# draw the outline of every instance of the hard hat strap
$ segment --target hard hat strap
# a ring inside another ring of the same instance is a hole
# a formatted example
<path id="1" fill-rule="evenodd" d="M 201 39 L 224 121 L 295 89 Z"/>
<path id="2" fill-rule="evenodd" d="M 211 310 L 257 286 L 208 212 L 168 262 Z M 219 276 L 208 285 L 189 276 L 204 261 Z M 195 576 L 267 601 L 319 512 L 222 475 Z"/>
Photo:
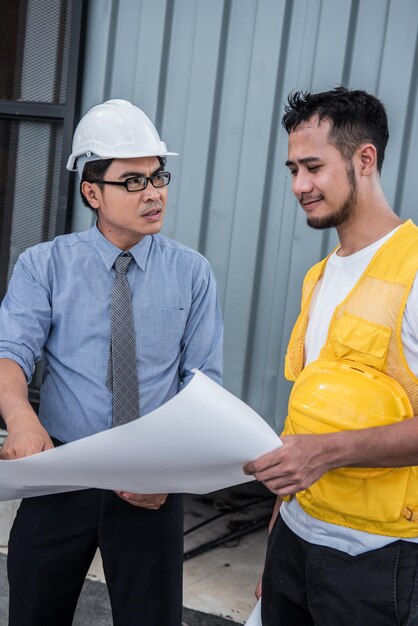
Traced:
<path id="1" fill-rule="evenodd" d="M 77 158 L 76 162 L 76 166 L 78 173 L 79 179 L 81 182 L 85 164 L 88 162 L 99 160 L 103 160 L 102 158 L 90 152 L 87 153 L 82 155 L 78 157 Z"/>

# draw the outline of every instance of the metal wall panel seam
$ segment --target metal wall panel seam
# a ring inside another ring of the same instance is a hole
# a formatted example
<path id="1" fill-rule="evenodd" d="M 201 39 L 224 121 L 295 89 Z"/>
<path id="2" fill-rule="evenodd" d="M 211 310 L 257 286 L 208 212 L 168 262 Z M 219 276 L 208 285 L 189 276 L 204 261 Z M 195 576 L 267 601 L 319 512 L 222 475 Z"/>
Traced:
<path id="1" fill-rule="evenodd" d="M 166 8 L 163 33 L 163 43 L 161 57 L 161 63 L 158 87 L 157 106 L 155 117 L 155 123 L 156 127 L 163 134 L 163 115 L 166 103 L 167 80 L 170 54 L 171 42 L 173 27 L 173 21 L 175 0 L 169 0 L 166 4 Z"/>
<path id="2" fill-rule="evenodd" d="M 106 71 L 104 76 L 103 93 L 103 100 L 109 99 L 112 91 L 112 82 L 114 70 L 116 43 L 116 37 L 119 21 L 120 7 L 119 0 L 113 0 L 111 9 L 110 20 L 110 27 L 108 33 L 106 63 Z M 100 100 L 99 101 L 94 104 L 98 104 Z"/>
<path id="3" fill-rule="evenodd" d="M 418 152 L 418 141 L 411 141 L 409 148 L 409 153 L 405 163 L 405 177 L 401 209 L 401 216 L 404 220 L 409 217 L 413 218 L 416 223 L 418 223 L 418 204 L 416 199 L 417 195 L 417 174 Z M 418 136 L 418 97 L 415 100 L 415 109 L 412 120 L 410 132 L 412 137 L 417 138 Z"/>
<path id="4" fill-rule="evenodd" d="M 407 100 L 405 96 L 409 91 L 412 72 L 418 24 L 418 5 L 416 0 L 405 0 L 401 3 L 391 2 L 383 59 L 383 66 L 381 74 L 378 96 L 385 104 L 389 118 L 391 135 L 383 170 L 382 182 L 389 204 L 394 207 L 397 180 L 400 173 L 400 165 L 403 148 L 402 144 L 403 132 L 407 110 Z"/>
<path id="5" fill-rule="evenodd" d="M 287 135 L 279 123 L 276 129 L 277 140 L 276 151 L 271 165 L 272 187 L 275 192 L 272 202 L 264 249 L 257 252 L 263 256 L 258 310 L 253 345 L 251 386 L 249 390 L 248 400 L 252 406 L 257 407 L 272 420 L 275 414 L 276 394 L 279 385 L 283 384 L 282 364 L 280 358 L 283 344 L 287 345 L 287 337 L 284 324 L 289 292 L 294 292 L 294 285 L 290 286 L 291 266 L 291 248 L 295 235 L 295 231 L 297 204 L 293 198 L 288 172 L 284 165 L 287 155 Z M 284 76 L 283 96 L 285 98 L 290 90 L 301 86 L 307 88 L 300 73 L 305 74 L 312 61 L 312 49 L 317 39 L 316 30 L 313 25 L 319 26 L 319 18 L 318 3 L 299 2 L 292 4 L 292 16 L 289 35 L 289 53 L 286 64 L 282 69 Z M 302 62 L 305 56 L 310 59 L 310 63 Z M 283 114 L 283 107 L 281 102 L 279 116 Z M 261 370 L 260 362 L 265 369 Z"/>
<path id="6" fill-rule="evenodd" d="M 258 236 L 262 214 L 262 202 L 268 153 L 275 86 L 269 77 L 276 74 L 281 42 L 275 33 L 281 33 L 284 14 L 284 4 L 264 1 L 257 4 L 256 26 L 253 53 L 250 72 L 251 87 L 248 93 L 243 146 L 240 165 L 237 199 L 231 243 L 231 259 L 228 269 L 228 287 L 224 310 L 226 330 L 225 353 L 225 367 L 234 382 L 234 389 L 238 394 L 242 393 L 242 379 L 245 363 L 245 344 L 247 336 L 257 251 Z M 263 107 L 260 107 L 260 94 L 262 94 Z M 269 47 L 265 46 L 265 40 L 269 40 Z M 239 317 L 235 314 L 240 311 Z"/>
<path id="7" fill-rule="evenodd" d="M 349 22 L 348 28 L 344 62 L 341 81 L 343 85 L 348 85 L 350 80 L 351 70 L 353 58 L 353 49 L 359 14 L 359 0 L 352 0 Z"/>
<path id="8" fill-rule="evenodd" d="M 410 149 L 412 142 L 412 136 L 411 132 L 413 125 L 413 117 L 417 100 L 418 78 L 418 29 L 417 34 L 410 81 L 406 112 L 402 137 L 401 143 L 402 149 L 400 156 L 400 160 L 393 208 L 400 215 L 402 204 L 405 185 L 406 166 L 410 155 Z M 415 214 L 418 215 L 418 207 L 415 207 Z"/>
<path id="9" fill-rule="evenodd" d="M 216 183 L 214 176 L 214 164 L 218 146 L 220 113 L 221 106 L 225 72 L 225 64 L 227 49 L 227 42 L 230 23 L 231 11 L 231 0 L 224 0 L 224 4 L 217 65 L 215 83 L 212 114 L 210 125 L 212 130 L 208 147 L 208 156 L 203 194 L 202 203 L 202 214 L 199 232 L 199 239 L 198 248 L 201 253 L 205 255 L 208 228 L 209 214 L 213 188 Z"/>
<path id="10" fill-rule="evenodd" d="M 387 26 L 388 8 L 388 4 L 389 0 L 367 0 L 367 2 L 361 2 L 360 4 L 352 50 L 352 58 L 350 72 L 350 84 L 359 89 L 363 88 L 373 93 L 378 94 L 379 76 L 379 71 Z M 373 38 L 370 37 L 370 23 L 373 22 Z M 376 73 L 370 71 L 372 67 Z M 355 76 L 355 81 L 351 79 Z"/>
<path id="11" fill-rule="evenodd" d="M 248 328 L 241 396 L 244 400 L 248 401 L 253 372 L 252 357 L 254 351 L 255 329 L 257 321 L 259 308 L 262 304 L 260 288 L 264 261 L 262 251 L 265 247 L 268 218 L 272 207 L 272 187 L 273 179 L 269 170 L 269 166 L 273 161 L 278 140 L 278 131 L 280 124 L 282 109 L 281 105 L 284 93 L 284 73 L 282 68 L 286 67 L 290 40 L 290 27 L 292 16 L 293 4 L 292 0 L 286 0 L 281 32 L 277 71 L 275 79 L 275 91 L 273 99 L 273 114 L 271 120 L 269 146 L 268 144 L 267 165 L 264 181 L 259 233 L 258 236 L 253 285 Z M 265 373 L 266 362 L 263 369 Z M 261 370 L 258 366 L 257 371 Z"/>
<path id="12" fill-rule="evenodd" d="M 211 137 L 214 130 L 211 126 L 214 102 L 221 34 L 222 30 L 223 0 L 212 0 L 211 4 L 199 2 L 198 7 L 190 82 L 189 98 L 187 103 L 188 115 L 185 130 L 185 150 L 182 159 L 182 168 L 186 168 L 188 175 L 180 180 L 176 226 L 176 230 L 180 230 L 181 234 L 175 232 L 175 238 L 196 249 L 199 245 L 200 223 L 202 218 L 205 184 Z M 196 137 L 196 128 L 200 134 Z M 198 150 L 199 158 L 195 156 Z"/>
<path id="13" fill-rule="evenodd" d="M 86 37 L 84 60 L 82 95 L 81 97 L 80 116 L 93 106 L 104 100 L 104 93 L 107 70 L 107 46 L 113 22 L 112 17 L 115 0 L 88 0 L 87 5 L 87 14 Z M 71 227 L 73 231 L 79 231 L 89 228 L 94 221 L 94 213 L 84 206 L 79 196 L 79 181 L 74 175 L 73 180 L 73 206 Z"/>
<path id="14" fill-rule="evenodd" d="M 135 57 L 136 61 L 132 76 L 127 75 L 123 72 L 118 72 L 123 76 L 130 87 L 131 98 L 156 124 L 159 105 L 160 91 L 161 86 L 164 82 L 167 69 L 166 65 L 167 43 L 166 37 L 167 31 L 170 27 L 170 18 L 172 14 L 173 2 L 165 0 L 155 0 L 152 7 L 142 0 L 137 33 L 132 33 L 132 39 L 136 44 Z M 164 130 L 159 123 L 157 127 L 162 137 L 164 137 Z"/>
<path id="15" fill-rule="evenodd" d="M 240 145 L 237 159 L 238 163 L 236 183 L 236 189 L 233 206 L 232 205 L 231 226 L 229 233 L 227 252 L 227 261 L 224 274 L 224 288 L 221 296 L 221 300 L 223 303 L 223 308 L 225 311 L 227 296 L 228 284 L 230 276 L 229 273 L 231 265 L 233 239 L 235 218 L 238 206 L 239 183 L 240 173 L 243 155 L 243 148 L 245 133 L 245 129 L 247 117 L 249 92 L 251 83 L 250 80 L 252 59 L 254 48 L 254 44 L 256 33 L 256 20 L 257 10 L 256 8 L 254 23 L 254 27 L 252 33 L 250 49 L 251 51 L 247 72 L 246 79 L 245 98 L 243 108 L 243 124 Z"/>
<path id="16" fill-rule="evenodd" d="M 389 21 L 390 9 L 391 0 L 387 0 L 386 5 L 383 36 L 380 53 L 380 62 L 378 68 L 378 72 L 375 92 L 377 95 L 380 91 L 381 80 L 383 68 L 384 50 L 385 43 L 389 25 Z"/>
<path id="17" fill-rule="evenodd" d="M 186 131 L 188 123 L 188 105 L 191 87 L 191 76 L 193 60 L 193 51 L 195 44 L 198 3 L 193 1 L 187 3 L 183 3 L 176 2 L 174 8 L 172 37 L 171 41 L 169 65 L 167 77 L 167 93 L 169 94 L 164 111 L 164 125 L 166 132 L 164 139 L 171 150 L 179 153 L 179 157 L 170 159 L 170 168 L 173 174 L 173 181 L 170 187 L 169 210 L 165 217 L 164 232 L 167 236 L 175 238 L 178 230 L 177 225 L 179 213 L 181 182 L 186 173 L 184 160 L 186 140 Z M 187 4 L 187 11 L 182 10 Z"/>
<path id="18" fill-rule="evenodd" d="M 216 273 L 221 303 L 223 305 L 226 297 L 227 275 L 231 251 L 231 240 L 237 200 L 238 183 L 243 142 L 243 132 L 247 108 L 248 92 L 250 82 L 248 77 L 252 54 L 255 29 L 256 4 L 252 1 L 245 0 L 245 11 L 242 10 L 243 0 L 233 0 L 231 7 L 230 25 L 226 50 L 224 74 L 224 83 L 222 87 L 222 99 L 217 128 L 213 130 L 219 138 L 217 145 L 217 151 L 214 157 L 214 167 L 211 200 L 209 208 L 205 249 L 206 255 L 211 262 Z"/>

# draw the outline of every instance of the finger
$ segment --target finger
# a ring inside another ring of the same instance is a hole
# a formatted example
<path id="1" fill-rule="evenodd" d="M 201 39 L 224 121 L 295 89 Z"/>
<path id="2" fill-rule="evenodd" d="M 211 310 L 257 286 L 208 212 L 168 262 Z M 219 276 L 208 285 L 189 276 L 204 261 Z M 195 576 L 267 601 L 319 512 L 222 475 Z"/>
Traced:
<path id="1" fill-rule="evenodd" d="M 134 506 L 144 508 L 148 510 L 157 510 L 161 507 L 159 506 L 161 505 L 150 502 L 142 501 L 143 502 L 128 501 L 128 503 Z"/>
<path id="2" fill-rule="evenodd" d="M 262 579 L 260 579 L 256 587 L 255 592 L 256 599 L 259 600 L 261 596 L 262 590 Z"/>
<path id="3" fill-rule="evenodd" d="M 281 466 L 277 465 L 272 467 L 255 473 L 254 476 L 259 482 L 265 482 L 271 480 L 288 480 L 294 473 L 285 470 Z"/>
<path id="4" fill-rule="evenodd" d="M 244 465 L 244 471 L 252 474 L 253 473 L 262 469 L 280 463 L 281 447 L 273 450 L 261 456 L 257 459 L 253 460 L 249 462 Z"/>
<path id="5" fill-rule="evenodd" d="M 300 487 L 297 483 L 292 482 L 288 479 L 286 480 L 279 481 L 271 480 L 267 481 L 263 481 L 264 486 L 270 491 L 275 494 L 283 498 L 290 495 L 293 495 L 302 489 Z"/>
<path id="6" fill-rule="evenodd" d="M 290 485 L 282 486 L 280 487 L 275 490 L 274 493 L 282 498 L 294 495 L 300 491 L 301 491 L 301 489 L 299 485 L 295 484 L 288 484 Z"/>
<path id="7" fill-rule="evenodd" d="M 132 495 L 134 495 L 127 492 L 123 492 L 115 491 L 116 495 L 122 499 L 129 502 L 130 501 L 132 500 Z"/>
<path id="8" fill-rule="evenodd" d="M 256 462 L 252 462 L 245 465 L 244 464 L 243 470 L 244 474 L 249 475 L 256 476 L 256 474 L 261 472 L 268 468 L 270 466 Z"/>
<path id="9" fill-rule="evenodd" d="M 255 461 L 248 463 L 244 465 L 243 470 L 246 475 L 255 475 L 258 473 L 269 470 L 269 469 L 274 468 L 278 466 L 282 463 L 282 458 L 278 459 L 277 457 L 271 457 L 270 459 L 260 460 Z"/>

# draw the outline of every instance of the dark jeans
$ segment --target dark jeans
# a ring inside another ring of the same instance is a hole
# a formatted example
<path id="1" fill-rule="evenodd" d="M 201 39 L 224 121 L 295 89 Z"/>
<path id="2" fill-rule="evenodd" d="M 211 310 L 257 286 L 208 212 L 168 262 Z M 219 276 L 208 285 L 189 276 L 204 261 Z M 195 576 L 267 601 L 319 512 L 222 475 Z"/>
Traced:
<path id="1" fill-rule="evenodd" d="M 100 547 L 112 609 L 114 626 L 180 626 L 182 611 L 182 583 L 183 517 L 181 496 L 171 495 L 159 510 L 146 510 L 127 503 L 110 491 L 88 490 L 25 499 L 20 506 L 11 533 L 9 545 L 8 570 L 10 589 L 9 626 L 71 626 L 77 601 L 87 572 L 97 547 Z"/>
<path id="2" fill-rule="evenodd" d="M 262 626 L 418 626 L 418 545 L 404 541 L 396 541 L 383 548 L 352 557 L 341 551 L 309 543 L 301 539 L 292 532 L 279 515 L 270 535 L 262 586 Z"/>

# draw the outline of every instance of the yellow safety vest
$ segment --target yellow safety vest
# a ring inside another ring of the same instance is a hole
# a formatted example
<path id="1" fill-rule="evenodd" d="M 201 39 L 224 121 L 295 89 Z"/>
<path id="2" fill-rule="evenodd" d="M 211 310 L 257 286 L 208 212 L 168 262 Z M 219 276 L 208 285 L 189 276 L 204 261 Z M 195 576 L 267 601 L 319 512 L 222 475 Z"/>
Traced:
<path id="1" fill-rule="evenodd" d="M 414 415 L 418 415 L 418 379 L 409 368 L 404 355 L 401 336 L 402 320 L 407 300 L 418 270 L 418 229 L 409 219 L 381 246 L 352 290 L 336 308 L 330 323 L 327 338 L 319 356 L 319 360 L 331 361 L 342 360 L 360 364 L 386 374 L 399 383 L 408 396 Z M 341 468 L 328 472 L 310 487 L 296 495 L 299 503 L 307 513 L 321 520 L 376 534 L 409 538 L 418 537 L 418 466 L 402 468 L 383 468 L 377 472 L 375 468 Z M 318 282 L 323 274 L 328 259 L 324 259 L 308 272 L 303 283 L 301 312 L 292 331 L 285 362 L 285 377 L 295 382 L 303 370 L 305 338 L 311 302 Z M 391 422 L 389 415 L 387 421 L 371 417 L 366 427 L 384 425 Z M 284 434 L 300 432 L 287 416 Z M 346 429 L 357 427 L 347 423 Z M 318 433 L 323 431 L 318 424 Z"/>

